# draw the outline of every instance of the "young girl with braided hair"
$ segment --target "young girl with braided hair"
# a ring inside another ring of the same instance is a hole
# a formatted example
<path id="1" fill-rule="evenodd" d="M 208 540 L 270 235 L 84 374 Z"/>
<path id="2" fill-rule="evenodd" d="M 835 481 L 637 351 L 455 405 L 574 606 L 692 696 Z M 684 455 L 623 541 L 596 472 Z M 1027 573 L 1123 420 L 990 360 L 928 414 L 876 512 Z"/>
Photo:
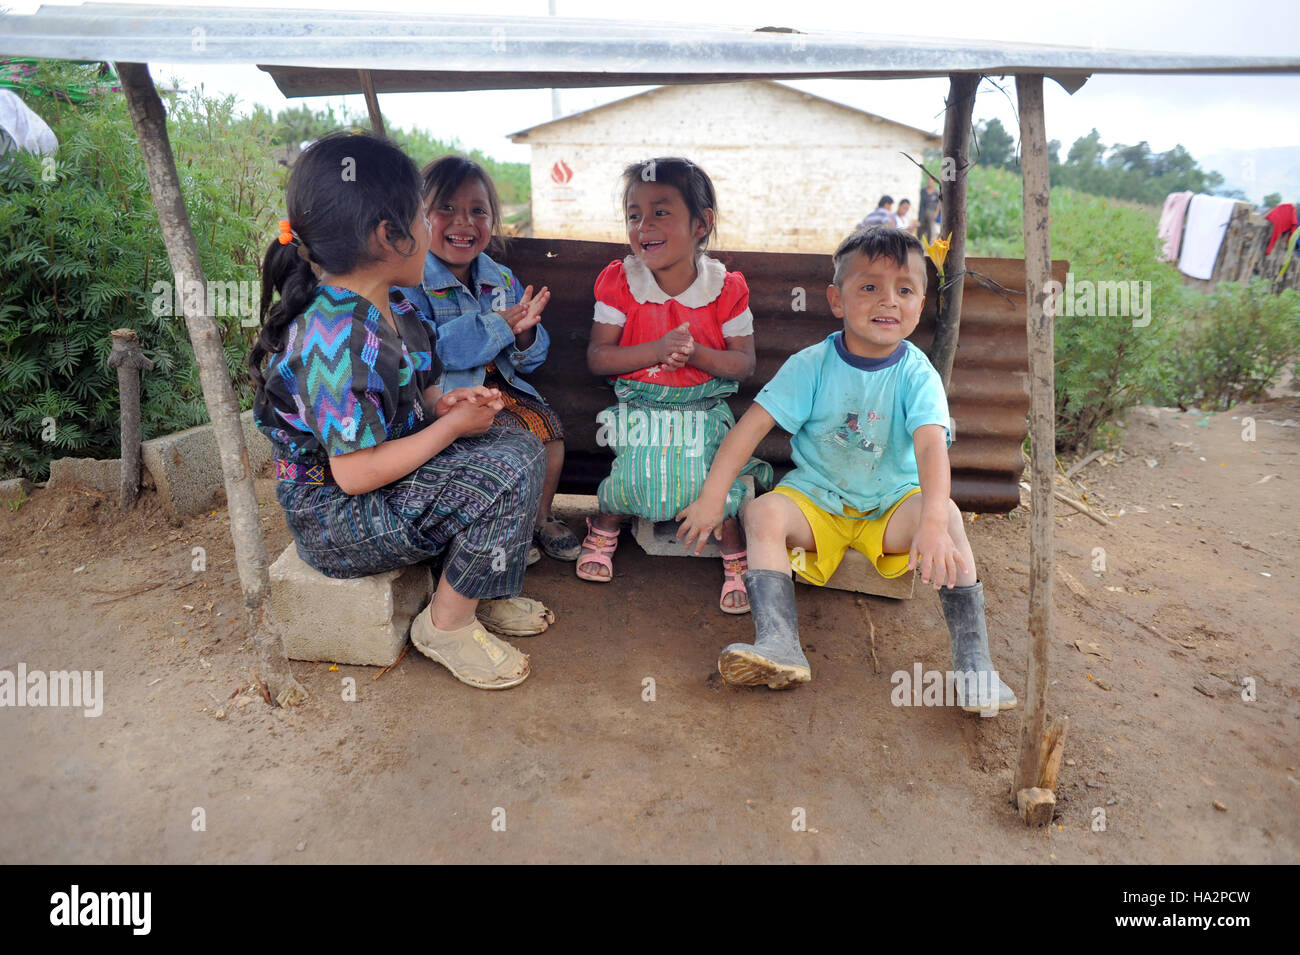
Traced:
<path id="1" fill-rule="evenodd" d="M 530 673 L 527 656 L 487 631 L 477 615 L 483 601 L 513 597 L 519 593 L 545 467 L 542 445 L 528 432 L 491 427 L 502 406 L 499 391 L 481 386 L 440 393 L 435 383 L 440 371 L 433 329 L 395 288 L 418 284 L 430 244 L 430 225 L 420 204 L 421 177 L 412 161 L 391 142 L 367 135 L 333 134 L 311 144 L 294 165 L 287 189 L 288 218 L 263 259 L 262 329 L 249 357 L 258 426 L 273 442 L 279 501 L 302 559 L 328 577 L 360 577 L 424 562 L 439 568 L 434 600 L 414 619 L 412 643 L 463 682 L 487 690 L 519 685 Z"/>

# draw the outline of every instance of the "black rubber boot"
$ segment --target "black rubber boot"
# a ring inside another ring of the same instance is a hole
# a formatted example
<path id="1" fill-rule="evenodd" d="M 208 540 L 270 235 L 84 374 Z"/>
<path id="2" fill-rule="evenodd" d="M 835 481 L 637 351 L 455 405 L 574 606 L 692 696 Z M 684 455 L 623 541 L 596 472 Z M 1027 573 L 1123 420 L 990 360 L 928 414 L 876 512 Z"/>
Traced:
<path id="1" fill-rule="evenodd" d="M 964 711 L 994 715 L 1001 710 L 1014 708 L 1018 702 L 1013 692 L 999 677 L 990 657 L 987 634 L 984 596 L 981 581 L 972 585 L 939 589 L 939 595 L 943 614 L 949 629 L 953 671 L 957 676 L 955 683 L 957 701 Z M 974 674 L 972 692 L 968 694 L 968 679 L 965 674 Z"/>
<path id="2" fill-rule="evenodd" d="M 766 685 L 773 690 L 811 681 L 811 671 L 799 641 L 793 580 L 788 573 L 758 569 L 747 571 L 743 576 L 755 625 L 756 639 L 754 644 L 735 643 L 725 648 L 719 657 L 718 668 L 724 680 L 733 685 Z"/>

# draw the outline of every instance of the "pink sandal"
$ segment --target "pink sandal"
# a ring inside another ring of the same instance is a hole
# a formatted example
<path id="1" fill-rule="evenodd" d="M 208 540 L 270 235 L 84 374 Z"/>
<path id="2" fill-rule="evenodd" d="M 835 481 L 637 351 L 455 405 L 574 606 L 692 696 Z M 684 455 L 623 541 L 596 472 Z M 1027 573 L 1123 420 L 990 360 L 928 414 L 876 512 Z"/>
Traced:
<path id="1" fill-rule="evenodd" d="M 724 582 L 720 596 L 719 607 L 726 614 L 739 615 L 751 612 L 748 600 L 742 607 L 729 607 L 723 602 L 728 594 L 738 592 L 747 595 L 747 591 L 741 576 L 747 569 L 747 551 L 743 551 L 733 554 L 721 554 L 724 568 Z"/>
<path id="2" fill-rule="evenodd" d="M 595 582 L 606 583 L 612 581 L 613 573 L 611 555 L 616 551 L 621 528 L 611 533 L 593 527 L 589 516 L 586 520 L 588 532 L 582 543 L 582 549 L 575 566 L 576 575 L 581 579 Z M 609 569 L 609 577 L 597 576 L 582 569 L 584 565 L 594 563 Z"/>

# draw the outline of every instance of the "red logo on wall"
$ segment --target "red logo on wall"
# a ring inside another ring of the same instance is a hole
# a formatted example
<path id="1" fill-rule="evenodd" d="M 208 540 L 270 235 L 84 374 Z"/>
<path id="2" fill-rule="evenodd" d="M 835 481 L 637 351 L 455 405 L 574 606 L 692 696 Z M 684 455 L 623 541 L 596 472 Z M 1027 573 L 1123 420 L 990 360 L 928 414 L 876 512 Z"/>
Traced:
<path id="1" fill-rule="evenodd" d="M 571 181 L 573 174 L 572 169 L 562 160 L 556 162 L 553 166 L 551 172 L 551 178 L 555 183 L 563 185 Z"/>

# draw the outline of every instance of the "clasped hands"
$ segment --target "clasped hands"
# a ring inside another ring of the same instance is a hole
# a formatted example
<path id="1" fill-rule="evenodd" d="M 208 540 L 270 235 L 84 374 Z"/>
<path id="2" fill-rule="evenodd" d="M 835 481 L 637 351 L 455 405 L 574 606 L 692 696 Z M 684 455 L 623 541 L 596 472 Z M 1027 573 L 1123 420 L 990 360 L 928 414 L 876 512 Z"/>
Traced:
<path id="1" fill-rule="evenodd" d="M 655 342 L 655 353 L 659 363 L 669 370 L 677 370 L 687 365 L 695 349 L 695 343 L 688 323 L 682 323 Z"/>
<path id="2" fill-rule="evenodd" d="M 503 410 L 504 402 L 499 389 L 479 386 L 457 388 L 440 396 L 434 407 L 434 413 L 437 418 L 446 419 L 461 436 L 470 436 L 483 434 L 490 428 L 497 412 Z"/>

